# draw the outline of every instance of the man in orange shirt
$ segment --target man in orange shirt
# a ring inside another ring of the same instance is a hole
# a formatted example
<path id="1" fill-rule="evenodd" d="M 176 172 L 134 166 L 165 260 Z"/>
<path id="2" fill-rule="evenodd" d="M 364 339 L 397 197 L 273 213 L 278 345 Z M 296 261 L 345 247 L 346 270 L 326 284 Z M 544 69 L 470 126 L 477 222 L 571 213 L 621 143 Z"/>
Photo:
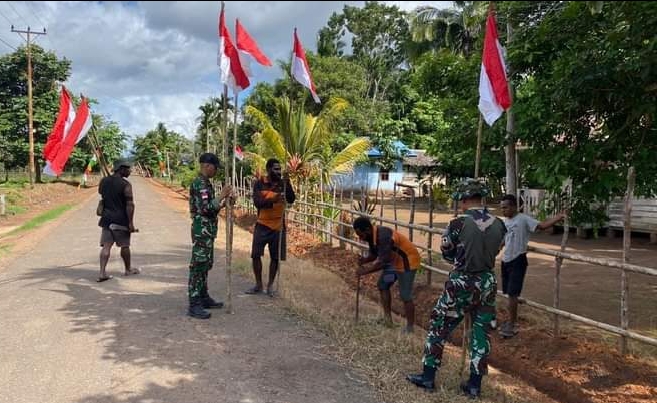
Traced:
<path id="1" fill-rule="evenodd" d="M 373 226 L 367 217 L 358 217 L 353 224 L 354 229 L 359 238 L 369 244 L 369 253 L 367 257 L 360 258 L 359 263 L 363 265 L 374 262 L 370 268 L 360 268 L 356 274 L 360 276 L 383 270 L 378 282 L 384 314 L 384 319 L 387 325 L 392 325 L 391 308 L 391 296 L 390 289 L 395 282 L 399 280 L 400 297 L 404 304 L 407 325 L 403 332 L 412 334 L 414 325 L 415 313 L 412 292 L 416 270 L 420 267 L 421 259 L 418 250 L 407 237 L 398 232 L 383 226 Z"/>
<path id="2" fill-rule="evenodd" d="M 270 262 L 269 271 L 269 277 L 266 291 L 269 296 L 274 296 L 273 285 L 279 266 L 279 259 L 284 261 L 286 256 L 286 233 L 283 218 L 285 206 L 283 196 L 288 204 L 292 204 L 296 197 L 289 179 L 281 177 L 281 163 L 275 159 L 269 159 L 266 164 L 267 176 L 256 180 L 253 187 L 253 202 L 258 211 L 258 219 L 254 230 L 251 256 L 253 264 L 253 270 L 256 282 L 255 286 L 247 290 L 246 294 L 258 294 L 263 292 L 262 271 L 262 263 L 261 258 L 264 253 L 265 246 L 269 247 Z M 281 256 L 279 257 L 279 240 L 282 241 L 280 247 Z"/>

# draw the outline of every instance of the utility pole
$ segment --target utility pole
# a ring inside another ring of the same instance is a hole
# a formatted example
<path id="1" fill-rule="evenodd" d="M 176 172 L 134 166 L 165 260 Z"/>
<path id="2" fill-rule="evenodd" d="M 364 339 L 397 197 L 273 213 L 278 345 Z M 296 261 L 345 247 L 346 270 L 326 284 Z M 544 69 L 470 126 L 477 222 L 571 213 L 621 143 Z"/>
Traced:
<path id="1" fill-rule="evenodd" d="M 35 176 L 34 143 L 33 116 L 32 82 L 31 44 L 31 35 L 46 35 L 46 30 L 44 27 L 43 32 L 32 31 L 28 25 L 27 30 L 16 30 L 12 24 L 11 31 L 20 34 L 22 33 L 27 34 L 27 73 L 28 95 L 28 126 L 29 148 L 29 167 L 30 175 L 29 173 L 30 186 L 33 187 L 35 182 Z"/>

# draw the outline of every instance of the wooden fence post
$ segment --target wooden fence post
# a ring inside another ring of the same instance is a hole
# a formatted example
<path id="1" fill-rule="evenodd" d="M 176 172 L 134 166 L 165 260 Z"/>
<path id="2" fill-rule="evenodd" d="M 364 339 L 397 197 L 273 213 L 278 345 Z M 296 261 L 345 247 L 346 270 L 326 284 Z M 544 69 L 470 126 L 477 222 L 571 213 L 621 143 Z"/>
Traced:
<path id="1" fill-rule="evenodd" d="M 632 204 L 634 196 L 635 178 L 635 170 L 633 166 L 628 168 L 627 184 L 627 189 L 624 208 L 623 233 L 623 250 L 622 255 L 623 263 L 629 263 L 630 259 L 631 245 L 631 220 Z M 623 330 L 627 330 L 629 325 L 629 310 L 628 306 L 629 296 L 629 280 L 627 271 L 622 268 L 621 277 L 620 325 Z M 628 345 L 628 341 L 625 336 L 621 336 L 620 343 L 620 353 L 624 355 L 627 354 Z"/>

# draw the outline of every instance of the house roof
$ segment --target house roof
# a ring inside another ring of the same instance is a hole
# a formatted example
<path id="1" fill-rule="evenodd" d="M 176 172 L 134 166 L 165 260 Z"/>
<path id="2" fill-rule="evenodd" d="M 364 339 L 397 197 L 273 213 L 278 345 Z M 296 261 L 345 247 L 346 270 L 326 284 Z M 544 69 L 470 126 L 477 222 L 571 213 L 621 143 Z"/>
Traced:
<path id="1" fill-rule="evenodd" d="M 404 143 L 398 140 L 394 140 L 393 145 L 394 149 L 401 154 L 405 152 L 407 157 L 415 157 L 414 150 L 409 149 Z M 377 147 L 373 147 L 367 151 L 367 156 L 370 158 L 377 158 L 383 156 L 382 152 Z"/>
<path id="2" fill-rule="evenodd" d="M 413 154 L 407 154 L 404 158 L 403 165 L 419 167 L 434 167 L 440 165 L 439 161 L 432 157 L 426 154 L 426 150 L 410 150 Z"/>

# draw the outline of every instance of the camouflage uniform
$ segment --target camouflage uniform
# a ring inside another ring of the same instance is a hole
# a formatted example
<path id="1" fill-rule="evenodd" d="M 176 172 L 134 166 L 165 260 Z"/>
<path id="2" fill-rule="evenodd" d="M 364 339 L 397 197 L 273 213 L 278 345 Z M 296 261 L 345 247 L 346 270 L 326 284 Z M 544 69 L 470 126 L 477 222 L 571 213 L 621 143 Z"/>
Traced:
<path id="1" fill-rule="evenodd" d="M 482 376 L 487 373 L 487 359 L 491 350 L 489 337 L 495 318 L 495 303 L 497 286 L 494 271 L 495 257 L 499 252 L 507 229 L 503 222 L 488 212 L 484 206 L 469 209 L 451 221 L 443 235 L 441 247 L 443 258 L 453 264 L 453 270 L 445 284 L 443 293 L 432 311 L 429 330 L 426 340 L 423 359 L 424 373 L 415 375 L 410 375 L 406 378 L 417 386 L 433 390 L 436 370 L 440 367 L 445 342 L 467 313 L 472 315 L 473 322 L 470 349 L 471 354 L 470 369 L 470 380 L 461 386 L 462 390 L 473 398 L 479 395 Z M 455 201 L 488 195 L 487 187 L 475 180 L 467 180 L 458 184 L 457 191 L 452 196 Z"/>
<path id="2" fill-rule="evenodd" d="M 493 269 L 495 256 L 499 250 L 505 231 L 504 224 L 485 209 L 472 209 L 451 221 L 443 237 L 443 257 L 454 264 L 454 269 L 450 274 L 441 297 L 432 311 L 430 327 L 425 347 L 424 365 L 435 368 L 440 366 L 445 341 L 462 320 L 465 313 L 471 313 L 473 318 L 470 373 L 482 375 L 487 373 L 487 358 L 490 352 L 489 334 L 491 330 L 491 324 L 495 319 L 495 304 L 497 285 Z M 482 246 L 480 256 L 468 256 L 465 245 L 469 242 L 476 242 Z"/>
<path id="3" fill-rule="evenodd" d="M 204 298 L 208 297 L 207 284 L 208 271 L 212 269 L 214 252 L 214 243 L 217 233 L 219 204 L 215 196 L 214 189 L 209 179 L 199 175 L 190 186 L 190 196 L 189 200 L 192 223 L 191 227 L 192 247 L 192 254 L 189 267 L 190 271 L 189 275 L 188 294 L 191 301 L 198 298 Z"/>

